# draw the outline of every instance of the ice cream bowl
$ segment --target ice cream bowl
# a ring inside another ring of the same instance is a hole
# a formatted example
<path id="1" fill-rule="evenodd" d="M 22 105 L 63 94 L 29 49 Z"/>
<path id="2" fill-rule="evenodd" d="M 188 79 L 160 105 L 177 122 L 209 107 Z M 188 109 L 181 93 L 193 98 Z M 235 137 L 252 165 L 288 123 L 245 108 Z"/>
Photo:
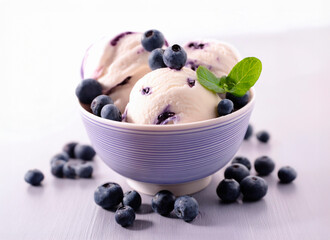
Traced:
<path id="1" fill-rule="evenodd" d="M 212 175 L 218 171 L 230 161 L 239 149 L 247 129 L 251 113 L 254 107 L 255 93 L 251 88 L 249 103 L 242 108 L 228 115 L 203 121 L 182 124 L 162 125 L 143 125 L 107 120 L 92 114 L 87 106 L 80 105 L 82 119 L 90 140 L 98 155 L 110 168 L 124 177 L 132 188 L 140 192 L 151 195 L 163 189 L 170 190 L 176 195 L 190 194 L 202 190 L 210 183 Z"/>

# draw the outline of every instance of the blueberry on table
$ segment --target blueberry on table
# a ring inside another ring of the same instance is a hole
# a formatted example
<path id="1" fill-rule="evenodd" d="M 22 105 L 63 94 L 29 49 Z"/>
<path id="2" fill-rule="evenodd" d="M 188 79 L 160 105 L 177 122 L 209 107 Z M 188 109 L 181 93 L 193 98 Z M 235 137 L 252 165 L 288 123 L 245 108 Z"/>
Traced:
<path id="1" fill-rule="evenodd" d="M 160 48 L 156 48 L 158 49 L 154 49 L 150 54 L 148 59 L 149 67 L 153 70 L 155 70 L 159 68 L 165 68 L 167 67 L 164 62 L 163 58 L 164 52 L 164 50 Z"/>
<path id="2" fill-rule="evenodd" d="M 293 168 L 289 166 L 285 166 L 285 167 L 280 168 L 278 172 L 278 178 L 279 178 L 281 183 L 291 183 L 297 176 L 297 172 Z"/>
<path id="3" fill-rule="evenodd" d="M 163 35 L 160 31 L 153 29 L 154 30 L 149 30 L 145 32 L 142 36 L 141 43 L 144 49 L 150 52 L 155 49 L 157 48 L 161 48 L 164 44 L 165 43 L 165 39 Z"/>
<path id="4" fill-rule="evenodd" d="M 76 158 L 81 159 L 87 161 L 89 161 L 93 159 L 96 154 L 95 150 L 90 146 L 88 145 L 78 144 L 74 149 L 74 153 Z"/>
<path id="5" fill-rule="evenodd" d="M 102 88 L 101 84 L 97 81 L 93 79 L 84 79 L 77 87 L 75 93 L 81 103 L 86 104 L 90 104 L 93 100 L 97 96 L 102 94 Z"/>
<path id="6" fill-rule="evenodd" d="M 275 164 L 273 160 L 267 156 L 264 156 L 257 158 L 254 163 L 254 167 L 256 171 L 257 171 L 260 176 L 266 176 L 270 174 L 274 169 L 275 168 Z"/>
<path id="7" fill-rule="evenodd" d="M 176 44 L 172 46 L 167 48 L 164 52 L 163 59 L 166 66 L 172 69 L 180 70 L 183 66 L 185 66 L 187 58 L 187 55 L 184 49 L 180 46 Z"/>
<path id="8" fill-rule="evenodd" d="M 244 137 L 244 140 L 248 140 L 252 135 L 253 133 L 253 129 L 252 125 L 249 124 Z"/>
<path id="9" fill-rule="evenodd" d="M 238 182 L 236 180 L 232 179 L 223 179 L 219 184 L 217 187 L 216 192 L 218 196 L 222 201 L 227 202 L 232 202 L 236 201 L 240 194 L 240 186 Z"/>
<path id="10" fill-rule="evenodd" d="M 74 179 L 76 178 L 76 173 L 75 166 L 76 168 L 76 163 L 73 163 L 69 161 L 70 162 L 66 162 L 63 166 L 63 176 L 67 178 Z"/>
<path id="11" fill-rule="evenodd" d="M 100 95 L 93 99 L 93 100 L 91 104 L 91 109 L 94 115 L 101 116 L 101 111 L 104 106 L 108 104 L 112 104 L 114 103 L 112 99 L 109 96 L 105 95 Z"/>
<path id="12" fill-rule="evenodd" d="M 247 167 L 249 171 L 251 168 L 251 163 L 248 158 L 241 156 L 236 156 L 232 161 L 231 163 L 233 164 L 238 163 L 243 165 Z"/>
<path id="13" fill-rule="evenodd" d="M 174 207 L 174 211 L 177 217 L 187 222 L 191 222 L 193 220 L 197 217 L 199 211 L 199 207 L 198 203 L 195 198 L 194 198 L 190 196 L 181 196 L 175 200 Z"/>
<path id="14" fill-rule="evenodd" d="M 270 138 L 270 134 L 266 131 L 261 131 L 257 133 L 256 136 L 259 141 L 263 143 L 267 143 L 268 142 Z"/>
<path id="15" fill-rule="evenodd" d="M 59 153 L 52 157 L 51 161 L 51 165 L 54 161 L 61 160 L 62 160 L 66 162 L 69 161 L 69 157 L 70 158 L 68 154 L 65 152 L 61 152 L 63 153 Z"/>
<path id="16" fill-rule="evenodd" d="M 243 107 L 248 103 L 250 95 L 250 93 L 248 90 L 242 97 L 238 97 L 228 92 L 226 94 L 226 99 L 228 99 L 232 101 L 235 107 L 235 109 L 239 109 Z"/>
<path id="17" fill-rule="evenodd" d="M 134 191 L 129 191 L 124 194 L 123 201 L 123 205 L 125 206 L 129 206 L 133 208 L 136 211 L 141 205 L 142 200 L 140 194 L 137 192 L 133 190 Z"/>
<path id="18" fill-rule="evenodd" d="M 160 190 L 152 199 L 152 204 L 151 204 L 153 211 L 159 214 L 164 216 L 169 214 L 174 208 L 175 196 L 170 191 L 166 190 Z"/>
<path id="19" fill-rule="evenodd" d="M 82 163 L 77 165 L 75 169 L 76 171 L 76 175 L 81 178 L 91 178 L 93 173 L 93 167 L 89 164 L 88 164 L 85 162 Z"/>
<path id="20" fill-rule="evenodd" d="M 259 200 L 265 196 L 267 192 L 268 188 L 267 182 L 262 178 L 261 177 L 253 176 L 248 176 L 242 180 L 240 184 L 240 188 L 244 198 L 242 199 L 249 201 L 255 201 Z"/>
<path id="21" fill-rule="evenodd" d="M 26 173 L 24 178 L 26 182 L 32 185 L 32 186 L 36 186 L 40 185 L 40 184 L 44 178 L 44 175 L 40 170 L 36 169 L 32 169 L 34 170 L 30 170 Z"/>
<path id="22" fill-rule="evenodd" d="M 123 227 L 127 227 L 132 225 L 135 219 L 135 213 L 132 207 L 128 206 L 125 206 L 118 208 L 115 214 L 115 219 L 117 223 Z"/>
<path id="23" fill-rule="evenodd" d="M 122 121 L 122 116 L 120 110 L 113 104 L 108 104 L 104 106 L 101 111 L 101 117 L 107 119 L 115 121 Z"/>
<path id="24" fill-rule="evenodd" d="M 241 164 L 237 163 L 236 163 L 229 166 L 225 169 L 224 175 L 226 179 L 235 179 L 238 183 L 246 177 L 250 175 L 249 169 L 245 166 Z"/>
<path id="25" fill-rule="evenodd" d="M 94 199 L 95 203 L 103 208 L 108 209 L 114 208 L 115 207 L 121 203 L 123 198 L 123 191 L 120 185 L 116 183 L 110 182 L 109 182 L 100 186 L 95 190 L 94 195 Z"/>
<path id="26" fill-rule="evenodd" d="M 234 105 L 232 101 L 228 99 L 224 99 L 220 101 L 217 107 L 218 115 L 220 116 L 224 116 L 229 114 L 233 111 L 234 107 Z"/>
<path id="27" fill-rule="evenodd" d="M 66 154 L 70 157 L 68 158 L 75 158 L 74 151 L 75 146 L 79 143 L 76 142 L 71 142 L 67 143 L 65 146 L 64 144 L 63 151 L 63 152 L 68 153 Z"/>
<path id="28" fill-rule="evenodd" d="M 63 178 L 63 167 L 66 162 L 66 161 L 59 159 L 54 161 L 51 164 L 51 172 L 55 177 L 59 178 Z"/>

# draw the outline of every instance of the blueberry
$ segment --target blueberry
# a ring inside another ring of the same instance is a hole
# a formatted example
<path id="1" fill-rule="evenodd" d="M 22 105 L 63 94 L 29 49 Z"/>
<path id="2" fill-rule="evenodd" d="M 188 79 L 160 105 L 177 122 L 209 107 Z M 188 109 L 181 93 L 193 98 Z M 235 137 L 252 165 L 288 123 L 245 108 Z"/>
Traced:
<path id="1" fill-rule="evenodd" d="M 118 121 L 122 121 L 122 118 L 120 110 L 113 104 L 108 104 L 104 106 L 101 111 L 101 117 L 104 118 L 111 120 Z"/>
<path id="2" fill-rule="evenodd" d="M 240 156 L 236 156 L 232 161 L 231 163 L 233 164 L 238 163 L 243 165 L 247 167 L 249 171 L 251 168 L 251 164 L 248 158 Z"/>
<path id="3" fill-rule="evenodd" d="M 250 175 L 250 173 L 247 167 L 241 164 L 237 163 L 236 163 L 229 166 L 225 169 L 224 175 L 226 179 L 234 179 L 238 182 L 239 182 L 243 179 L 249 175 Z"/>
<path id="4" fill-rule="evenodd" d="M 93 171 L 93 167 L 89 164 L 87 164 L 84 162 L 82 163 L 77 165 L 75 169 L 76 171 L 76 175 L 81 178 L 91 178 L 92 176 Z"/>
<path id="5" fill-rule="evenodd" d="M 267 143 L 269 141 L 270 137 L 269 133 L 266 131 L 261 131 L 257 133 L 256 136 L 259 141 L 263 143 Z"/>
<path id="6" fill-rule="evenodd" d="M 26 182 L 34 186 L 36 186 L 40 185 L 40 184 L 44 178 L 44 175 L 40 170 L 36 169 L 32 169 L 34 170 L 30 170 L 26 173 L 24 178 Z"/>
<path id="7" fill-rule="evenodd" d="M 93 159 L 96 154 L 95 150 L 91 147 L 92 146 L 79 144 L 74 148 L 74 153 L 76 158 L 88 161 Z"/>
<path id="8" fill-rule="evenodd" d="M 240 186 L 238 182 L 236 180 L 232 179 L 223 179 L 219 184 L 216 190 L 216 192 L 218 196 L 222 201 L 227 202 L 234 202 L 239 197 L 240 193 Z"/>
<path id="9" fill-rule="evenodd" d="M 63 167 L 66 162 L 66 161 L 59 159 L 54 161 L 51 164 L 51 172 L 55 177 L 62 178 L 63 176 Z"/>
<path id="10" fill-rule="evenodd" d="M 252 136 L 253 132 L 253 127 L 249 124 L 244 137 L 244 140 L 247 140 Z"/>
<path id="11" fill-rule="evenodd" d="M 74 179 L 76 178 L 76 173 L 75 166 L 76 168 L 76 163 L 73 163 L 69 161 L 70 162 L 66 162 L 63 166 L 63 176 L 67 178 Z"/>
<path id="12" fill-rule="evenodd" d="M 188 196 L 181 196 L 175 200 L 174 207 L 174 211 L 177 217 L 187 222 L 191 222 L 193 220 L 197 217 L 199 211 L 199 207 L 198 203 L 195 198 Z"/>
<path id="13" fill-rule="evenodd" d="M 124 194 L 123 201 L 123 205 L 125 206 L 129 206 L 133 208 L 135 210 L 137 210 L 141 205 L 142 200 L 140 194 L 137 192 L 133 190 L 134 191 L 129 191 Z"/>
<path id="14" fill-rule="evenodd" d="M 280 168 L 278 172 L 278 176 L 281 182 L 284 183 L 289 183 L 293 181 L 297 176 L 297 172 L 292 167 L 288 166 Z"/>
<path id="15" fill-rule="evenodd" d="M 74 151 L 75 146 L 79 143 L 76 142 L 69 142 L 71 143 L 67 143 L 63 148 L 63 152 L 67 153 L 67 155 L 71 158 L 75 158 Z"/>
<path id="16" fill-rule="evenodd" d="M 115 207 L 121 203 L 123 198 L 123 191 L 120 185 L 116 183 L 110 182 L 102 185 L 97 188 L 94 193 L 94 199 L 95 203 L 103 208 L 108 209 L 114 208 Z"/>
<path id="17" fill-rule="evenodd" d="M 275 168 L 275 164 L 273 160 L 267 156 L 263 156 L 258 158 L 257 158 L 254 163 L 255 170 L 257 171 L 260 176 L 266 176 L 270 174 L 274 169 Z"/>
<path id="18" fill-rule="evenodd" d="M 241 108 L 247 104 L 249 100 L 250 94 L 250 93 L 248 90 L 242 97 L 238 97 L 228 92 L 226 94 L 226 99 L 228 99 L 232 101 L 234 105 L 235 109 L 237 109 Z"/>
<path id="19" fill-rule="evenodd" d="M 161 215 L 168 215 L 174 208 L 175 197 L 171 192 L 166 190 L 161 190 L 163 191 L 159 191 L 152 199 L 152 204 L 151 204 L 153 211 L 160 214 Z"/>
<path id="20" fill-rule="evenodd" d="M 135 219 L 135 213 L 132 207 L 128 206 L 125 206 L 118 208 L 115 214 L 115 219 L 117 223 L 123 227 L 127 227 L 132 225 Z"/>
<path id="21" fill-rule="evenodd" d="M 165 40 L 163 35 L 160 31 L 153 29 L 154 30 L 149 30 L 145 32 L 142 36 L 141 43 L 145 50 L 149 51 L 150 52 L 155 49 L 157 48 L 161 48 L 164 44 Z"/>
<path id="22" fill-rule="evenodd" d="M 228 99 L 224 99 L 220 101 L 217 107 L 218 115 L 220 116 L 224 116 L 232 112 L 234 107 L 234 105 L 232 101 Z"/>
<path id="23" fill-rule="evenodd" d="M 101 116 L 101 111 L 104 106 L 108 104 L 112 104 L 114 103 L 112 99 L 109 96 L 105 95 L 100 95 L 93 99 L 93 100 L 91 104 L 91 109 L 94 115 Z"/>
<path id="24" fill-rule="evenodd" d="M 69 155 L 65 152 L 61 152 L 63 153 L 59 153 L 52 157 L 51 161 L 51 165 L 54 161 L 61 160 L 62 160 L 66 162 L 69 161 Z"/>
<path id="25" fill-rule="evenodd" d="M 148 59 L 149 67 L 153 70 L 155 70 L 159 68 L 165 68 L 167 67 L 164 62 L 163 59 L 164 50 L 160 48 L 156 48 L 158 49 L 154 49 L 150 54 Z"/>
<path id="26" fill-rule="evenodd" d="M 267 182 L 262 178 L 261 177 L 253 176 L 248 176 L 242 180 L 240 184 L 240 188 L 244 198 L 242 199 L 250 201 L 255 201 L 259 200 L 265 196 L 267 192 L 268 188 Z"/>
<path id="27" fill-rule="evenodd" d="M 167 48 L 164 52 L 163 59 L 166 66 L 172 69 L 180 70 L 185 64 L 187 59 L 187 55 L 184 49 L 179 46 L 179 45 L 176 44 L 172 46 Z"/>
<path id="28" fill-rule="evenodd" d="M 76 95 L 81 103 L 86 104 L 90 104 L 93 100 L 97 96 L 102 94 L 102 88 L 101 84 L 97 81 L 93 79 L 85 79 L 78 85 L 75 92 L 76 92 Z"/>

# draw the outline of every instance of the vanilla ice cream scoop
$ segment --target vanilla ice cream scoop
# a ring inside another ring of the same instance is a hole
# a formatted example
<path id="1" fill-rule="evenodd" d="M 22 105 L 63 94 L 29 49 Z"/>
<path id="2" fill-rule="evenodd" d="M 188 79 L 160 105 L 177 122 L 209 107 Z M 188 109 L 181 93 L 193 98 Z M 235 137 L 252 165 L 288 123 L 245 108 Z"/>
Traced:
<path id="1" fill-rule="evenodd" d="M 228 44 L 219 41 L 213 40 L 208 41 L 203 40 L 197 41 L 189 42 L 183 46 L 187 54 L 188 58 L 186 63 L 186 67 L 190 68 L 195 71 L 198 67 L 200 65 L 207 67 L 211 71 L 218 77 L 220 77 L 224 75 L 228 75 L 232 68 L 240 61 L 240 57 L 238 51 L 233 47 Z"/>
<path id="2" fill-rule="evenodd" d="M 146 51 L 141 44 L 142 33 L 128 32 L 124 32 L 113 38 L 105 37 L 95 43 L 87 50 L 81 66 L 81 73 L 82 79 L 90 78 L 95 79 L 100 82 L 103 88 L 103 93 L 109 95 L 113 100 L 115 105 L 123 112 L 128 102 L 130 92 L 137 80 L 142 77 L 151 70 L 148 64 L 148 60 L 149 52 Z"/>
<path id="3" fill-rule="evenodd" d="M 204 88 L 197 80 L 196 73 L 190 69 L 185 67 L 180 70 L 176 70 L 167 68 L 161 68 L 153 71 L 147 74 L 136 83 L 131 92 L 124 116 L 127 122 L 139 124 L 172 124 L 185 123 L 205 120 L 217 117 L 216 107 L 220 100 L 218 95 Z"/>

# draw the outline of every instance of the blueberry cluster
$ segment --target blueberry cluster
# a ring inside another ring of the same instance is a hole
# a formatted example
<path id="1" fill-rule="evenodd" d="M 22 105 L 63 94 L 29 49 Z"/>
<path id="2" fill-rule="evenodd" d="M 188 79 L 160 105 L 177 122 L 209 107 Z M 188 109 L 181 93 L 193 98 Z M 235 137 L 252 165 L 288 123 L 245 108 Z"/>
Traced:
<path id="1" fill-rule="evenodd" d="M 72 179 L 81 178 L 91 178 L 93 173 L 93 166 L 87 162 L 91 162 L 96 154 L 94 150 L 91 146 L 87 145 L 78 144 L 77 142 L 70 142 L 65 145 L 62 152 L 57 154 L 52 157 L 50 162 L 52 175 L 58 178 L 68 178 Z M 33 186 L 39 186 L 44 179 L 44 175 L 39 169 L 34 169 L 27 172 L 24 177 L 25 181 Z"/>
<path id="2" fill-rule="evenodd" d="M 251 163 L 247 157 L 237 156 L 232 160 L 231 165 L 226 168 L 224 173 L 225 179 L 220 182 L 216 190 L 218 196 L 222 201 L 227 202 L 233 202 L 237 200 L 241 192 L 244 200 L 251 201 L 256 201 L 261 199 L 267 194 L 268 186 L 267 182 L 262 178 L 260 176 L 266 176 L 272 173 L 275 168 L 275 164 L 273 160 L 267 156 L 263 156 L 256 159 L 254 163 L 254 167 L 259 176 L 252 176 L 250 175 Z M 288 167 L 283 167 L 278 171 L 278 175 L 280 182 L 285 183 L 290 183 L 296 178 L 297 174 L 295 170 L 291 167 L 287 166 Z"/>
<path id="3" fill-rule="evenodd" d="M 183 196 L 176 198 L 175 197 L 171 192 L 166 190 L 162 190 L 157 193 L 152 199 L 152 209 L 157 213 L 163 216 L 165 216 L 169 214 L 174 210 L 174 212 L 178 218 L 182 219 L 187 222 L 190 222 L 194 220 L 197 216 L 199 211 L 199 207 L 198 203 L 195 198 L 194 198 L 190 196 Z"/>
<path id="4" fill-rule="evenodd" d="M 225 96 L 225 99 L 222 99 L 219 103 L 217 107 L 218 114 L 220 117 L 223 116 L 227 115 L 243 107 L 248 103 L 250 97 L 250 93 L 248 90 L 242 97 L 238 97 L 232 94 L 227 92 Z"/>
<path id="5" fill-rule="evenodd" d="M 76 142 L 71 142 L 66 144 L 63 148 L 63 152 L 59 153 L 52 157 L 50 164 L 51 166 L 51 172 L 55 177 L 60 178 L 68 178 L 72 179 L 81 178 L 91 178 L 93 171 L 93 166 L 88 162 L 91 162 L 96 154 L 94 150 L 91 146 L 87 145 L 79 144 Z"/>
<path id="6" fill-rule="evenodd" d="M 263 130 L 258 132 L 257 131 L 256 136 L 257 140 L 261 142 L 262 143 L 267 143 L 270 139 L 270 135 L 267 131 Z M 248 140 L 252 137 L 253 133 L 253 128 L 251 124 L 249 124 L 244 137 L 244 140 Z"/>
<path id="7" fill-rule="evenodd" d="M 94 199 L 95 203 L 105 209 L 109 209 L 109 210 L 117 208 L 115 215 L 115 221 L 123 227 L 127 227 L 132 225 L 135 219 L 135 211 L 138 210 L 141 205 L 142 200 L 140 194 L 135 191 L 129 191 L 124 194 L 122 189 L 120 185 L 111 181 L 100 186 L 95 190 L 94 195 Z"/>
<path id="8" fill-rule="evenodd" d="M 134 190 L 124 193 L 120 185 L 113 182 L 108 182 L 98 187 L 94 193 L 94 200 L 96 204 L 105 209 L 110 210 L 116 209 L 115 216 L 116 222 L 123 227 L 127 227 L 132 225 L 136 216 L 135 212 L 140 208 L 142 201 L 140 194 Z M 152 199 L 151 204 L 153 211 L 163 216 L 170 214 L 174 210 L 177 217 L 187 222 L 190 222 L 195 219 L 198 214 L 198 208 L 199 210 L 198 202 L 192 196 L 183 196 L 176 198 L 170 191 L 162 190 L 157 193 Z"/>
<path id="9" fill-rule="evenodd" d="M 161 68 L 170 67 L 168 68 L 179 70 L 184 66 L 185 66 L 187 59 L 187 55 L 185 51 L 180 45 L 176 44 L 173 45 L 165 49 L 158 48 L 152 51 L 150 55 L 149 56 L 148 62 L 151 69 L 154 70 Z"/>
<path id="10" fill-rule="evenodd" d="M 113 101 L 110 97 L 106 95 L 102 95 L 102 87 L 98 81 L 91 79 L 85 79 L 77 86 L 76 91 L 76 95 L 81 103 L 89 105 L 90 103 L 90 108 L 93 114 L 100 117 L 111 120 L 118 121 L 122 121 L 122 115 L 119 109 L 115 106 Z"/>
<path id="11" fill-rule="evenodd" d="M 169 47 L 164 50 L 162 48 L 165 42 L 165 38 L 161 32 L 157 30 L 147 30 L 142 36 L 141 43 L 145 50 L 151 52 L 149 56 L 148 62 L 151 69 L 155 70 L 159 68 L 164 68 L 168 67 L 172 69 L 180 70 L 186 63 L 187 59 L 187 55 L 184 49 L 180 45 L 176 44 Z"/>

